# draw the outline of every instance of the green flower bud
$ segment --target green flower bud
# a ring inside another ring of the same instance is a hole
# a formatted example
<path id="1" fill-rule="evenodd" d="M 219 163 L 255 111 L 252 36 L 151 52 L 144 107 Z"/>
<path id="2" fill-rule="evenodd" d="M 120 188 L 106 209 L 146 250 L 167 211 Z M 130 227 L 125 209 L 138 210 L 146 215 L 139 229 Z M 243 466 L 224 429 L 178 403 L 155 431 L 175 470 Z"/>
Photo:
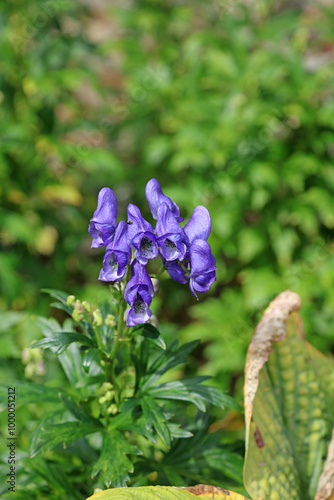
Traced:
<path id="1" fill-rule="evenodd" d="M 93 311 L 93 314 L 94 322 L 97 326 L 101 326 L 103 323 L 103 318 L 100 310 L 98 309 L 97 309 Z"/>
<path id="2" fill-rule="evenodd" d="M 115 392 L 113 391 L 108 391 L 105 395 L 106 401 L 112 401 L 114 397 Z"/>
<path id="3" fill-rule="evenodd" d="M 108 314 L 105 320 L 105 323 L 107 326 L 114 327 L 116 326 L 116 323 L 114 315 L 110 314 Z"/>
<path id="4" fill-rule="evenodd" d="M 74 295 L 70 295 L 67 297 L 67 301 L 66 301 L 68 306 L 72 306 L 74 304 L 75 300 L 75 296 Z"/>
<path id="5" fill-rule="evenodd" d="M 83 301 L 82 304 L 83 308 L 89 313 L 91 310 L 91 304 L 87 301 Z"/>
<path id="6" fill-rule="evenodd" d="M 107 413 L 110 414 L 114 415 L 118 412 L 118 408 L 117 408 L 116 404 L 113 404 L 109 406 L 107 410 Z"/>
<path id="7" fill-rule="evenodd" d="M 103 396 L 98 399 L 100 400 L 98 400 L 101 405 L 105 404 L 106 402 L 106 398 L 107 397 Z"/>

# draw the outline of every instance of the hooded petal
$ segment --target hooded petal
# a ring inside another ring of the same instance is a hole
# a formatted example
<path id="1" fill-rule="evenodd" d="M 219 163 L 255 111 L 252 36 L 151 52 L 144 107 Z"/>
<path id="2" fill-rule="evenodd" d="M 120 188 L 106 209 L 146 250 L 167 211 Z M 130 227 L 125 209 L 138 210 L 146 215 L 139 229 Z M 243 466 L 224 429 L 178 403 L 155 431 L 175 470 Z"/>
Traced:
<path id="1" fill-rule="evenodd" d="M 158 253 L 158 246 L 156 240 L 156 238 L 154 234 L 150 232 L 143 233 L 138 233 L 132 240 L 132 246 L 136 249 L 135 253 L 135 257 L 142 265 L 146 265 L 149 259 L 153 259 L 157 257 Z"/>
<path id="2" fill-rule="evenodd" d="M 208 238 L 211 230 L 211 218 L 208 210 L 203 206 L 197 206 L 194 210 L 192 216 L 183 228 L 186 235 L 188 239 L 190 244 L 196 239 L 205 240 L 205 242 Z"/>
<path id="3" fill-rule="evenodd" d="M 189 250 L 190 270 L 190 276 L 193 276 L 205 273 L 211 271 L 216 270 L 216 262 L 214 257 L 212 254 L 210 245 L 206 241 L 200 240 L 195 240 L 191 246 Z"/>
<path id="4" fill-rule="evenodd" d="M 149 320 L 152 315 L 152 313 L 148 305 L 140 294 L 137 295 L 131 308 L 125 311 L 125 317 L 127 326 L 134 326 L 145 323 Z"/>
<path id="5" fill-rule="evenodd" d="M 126 268 L 129 263 L 128 255 L 124 252 L 110 250 L 106 252 L 103 263 L 103 267 L 100 272 L 99 280 L 106 281 L 117 281 L 121 280 L 124 276 L 126 272 Z"/>
<path id="6" fill-rule="evenodd" d="M 151 280 L 147 272 L 145 267 L 140 264 L 136 259 L 132 265 L 131 277 L 127 284 L 125 288 L 124 295 L 125 300 L 129 303 L 130 299 L 132 302 L 132 296 L 135 289 L 137 293 L 137 291 L 140 286 L 142 286 L 147 290 L 152 298 L 154 294 L 154 288 Z"/>
<path id="7" fill-rule="evenodd" d="M 158 219 L 156 225 L 156 232 L 158 237 L 168 234 L 180 234 L 184 238 L 184 231 L 180 226 L 176 218 L 166 203 L 162 203 L 158 209 Z"/>
<path id="8" fill-rule="evenodd" d="M 166 203 L 172 213 L 176 218 L 178 222 L 182 222 L 185 218 L 180 217 L 180 212 L 179 208 L 170 198 L 163 194 L 161 187 L 158 181 L 153 178 L 147 184 L 145 189 L 145 193 L 153 218 L 156 219 L 158 218 L 158 208 L 162 203 Z"/>
<path id="9" fill-rule="evenodd" d="M 116 226 L 117 206 L 117 201 L 114 193 L 109 187 L 104 187 L 99 191 L 97 207 L 94 213 L 89 226 L 89 232 L 93 238 L 92 247 L 96 247 L 106 245 L 108 244 L 112 236 Z"/>
<path id="10" fill-rule="evenodd" d="M 131 249 L 128 242 L 127 225 L 125 221 L 120 221 L 117 225 L 114 235 L 111 242 L 107 245 L 107 250 L 115 250 L 123 252 L 128 255 L 130 260 L 131 254 Z"/>
<path id="11" fill-rule="evenodd" d="M 212 254 L 210 245 L 206 241 L 200 240 L 195 240 L 190 247 L 189 253 L 190 267 L 190 289 L 197 299 L 196 291 L 200 292 L 200 293 L 208 291 L 213 282 L 216 280 L 216 264 L 214 256 Z"/>
<path id="12" fill-rule="evenodd" d="M 138 233 L 149 232 L 153 233 L 153 228 L 151 224 L 143 218 L 140 211 L 138 207 L 129 203 L 127 211 L 128 233 L 129 239 L 132 240 Z"/>

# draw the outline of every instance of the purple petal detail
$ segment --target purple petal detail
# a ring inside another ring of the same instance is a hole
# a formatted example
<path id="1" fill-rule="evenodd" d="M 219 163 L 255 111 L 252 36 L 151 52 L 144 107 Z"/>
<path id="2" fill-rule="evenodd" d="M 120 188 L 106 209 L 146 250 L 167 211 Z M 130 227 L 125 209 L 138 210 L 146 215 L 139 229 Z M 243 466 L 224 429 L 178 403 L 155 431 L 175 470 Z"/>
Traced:
<path id="1" fill-rule="evenodd" d="M 156 219 L 158 218 L 158 211 L 159 207 L 162 203 L 166 203 L 172 213 L 176 218 L 178 222 L 184 221 L 184 218 L 180 217 L 180 212 L 179 208 L 170 198 L 163 194 L 161 187 L 158 181 L 153 178 L 147 184 L 145 189 L 145 193 L 153 218 Z"/>
<path id="2" fill-rule="evenodd" d="M 158 212 L 158 220 L 156 226 L 156 232 L 158 237 L 157 241 L 160 248 L 161 255 L 165 260 L 170 261 L 178 259 L 182 261 L 188 248 L 185 243 L 186 235 L 169 208 L 166 203 L 162 203 L 159 207 Z"/>
<path id="3" fill-rule="evenodd" d="M 138 207 L 132 204 L 130 204 L 127 211 L 128 217 L 128 239 L 131 246 L 136 249 L 135 257 L 142 265 L 146 265 L 149 259 L 153 259 L 157 257 L 158 253 L 158 247 L 152 225 L 143 218 Z"/>
<path id="4" fill-rule="evenodd" d="M 103 281 L 118 281 L 122 279 L 126 272 L 126 268 L 131 260 L 131 250 L 128 244 L 127 231 L 127 225 L 125 221 L 121 221 L 117 226 L 112 240 L 107 247 L 103 263 L 103 267 L 98 278 Z"/>
<path id="5" fill-rule="evenodd" d="M 167 271 L 171 278 L 178 282 L 183 284 L 187 283 L 187 279 L 186 272 L 181 266 L 179 262 L 177 260 L 171 261 L 167 261 L 163 258 L 163 263 Z"/>
<path id="6" fill-rule="evenodd" d="M 211 230 L 211 220 L 209 212 L 204 206 L 197 206 L 194 210 L 192 216 L 183 228 L 185 233 L 188 238 L 190 245 L 195 239 L 205 240 L 205 242 L 208 238 Z"/>
<path id="7" fill-rule="evenodd" d="M 189 250 L 190 268 L 190 289 L 197 299 L 196 291 L 201 293 L 208 291 L 213 282 L 216 280 L 216 270 L 217 270 L 215 258 L 212 254 L 210 245 L 205 241 L 198 239 L 194 240 Z"/>
<path id="8" fill-rule="evenodd" d="M 135 253 L 135 257 L 142 265 L 146 265 L 149 259 L 155 259 L 158 255 L 158 246 L 156 240 L 156 238 L 154 234 L 150 232 L 146 232 L 144 233 L 140 233 L 135 236 L 132 241 L 132 246 L 136 249 Z"/>
<path id="9" fill-rule="evenodd" d="M 117 201 L 114 193 L 109 187 L 105 187 L 100 190 L 98 197 L 97 209 L 96 209 L 90 222 L 88 231 L 93 238 L 92 248 L 94 248 L 106 245 L 110 242 L 116 226 L 117 206 Z"/>
<path id="10" fill-rule="evenodd" d="M 136 296 L 131 308 L 125 311 L 125 317 L 127 326 L 135 326 L 139 324 L 145 323 L 149 320 L 152 315 L 151 311 L 148 304 L 139 292 Z"/>
<path id="11" fill-rule="evenodd" d="M 125 300 L 131 305 L 134 299 L 133 298 L 134 294 L 136 295 L 138 290 L 141 291 L 146 290 L 152 299 L 154 292 L 154 288 L 151 280 L 147 272 L 145 267 L 135 260 L 132 265 L 131 277 L 127 284 L 125 288 L 124 295 Z"/>

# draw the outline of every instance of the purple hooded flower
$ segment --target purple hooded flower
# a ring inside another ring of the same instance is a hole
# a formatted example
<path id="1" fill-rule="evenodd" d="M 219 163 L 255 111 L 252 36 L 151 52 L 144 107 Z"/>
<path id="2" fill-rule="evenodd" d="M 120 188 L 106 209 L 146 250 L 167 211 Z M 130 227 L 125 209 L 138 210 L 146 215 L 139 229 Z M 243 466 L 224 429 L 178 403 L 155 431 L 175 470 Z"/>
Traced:
<path id="1" fill-rule="evenodd" d="M 99 280 L 108 281 L 118 281 L 122 279 L 126 272 L 126 268 L 131 260 L 131 250 L 128 244 L 127 233 L 127 225 L 125 221 L 121 221 L 117 226 L 112 240 L 107 247 L 103 263 L 103 268 L 102 268 L 99 276 Z"/>
<path id="2" fill-rule="evenodd" d="M 130 305 L 130 309 L 126 310 L 125 315 L 127 326 L 136 326 L 137 324 L 146 323 L 150 318 L 152 314 L 149 308 L 154 294 L 154 290 L 152 282 L 144 266 L 142 266 L 139 262 L 135 260 L 132 265 L 132 270 L 131 277 L 125 288 L 124 295 L 126 302 Z"/>
<path id="3" fill-rule="evenodd" d="M 184 221 L 184 218 L 180 217 L 180 212 L 179 208 L 170 198 L 163 194 L 161 187 L 158 181 L 153 178 L 147 184 L 145 189 L 145 193 L 152 215 L 154 219 L 158 219 L 158 211 L 159 207 L 163 202 L 167 205 L 171 212 L 175 217 L 178 222 Z"/>
<path id="4" fill-rule="evenodd" d="M 160 248 L 160 252 L 163 258 L 167 261 L 172 261 L 177 259 L 182 261 L 187 251 L 187 246 L 185 242 L 186 238 L 185 233 L 178 223 L 176 218 L 168 207 L 166 203 L 162 203 L 158 209 L 158 220 L 156 225 L 157 241 Z"/>
<path id="5" fill-rule="evenodd" d="M 206 241 L 208 239 L 211 229 L 211 220 L 209 212 L 204 206 L 197 206 L 194 210 L 192 215 L 189 220 L 183 228 L 186 235 L 188 239 L 190 246 L 194 240 L 198 239 Z"/>
<path id="6" fill-rule="evenodd" d="M 117 201 L 114 193 L 109 187 L 105 187 L 100 190 L 98 197 L 98 202 L 97 207 L 90 222 L 88 231 L 93 238 L 93 241 L 91 247 L 94 248 L 105 246 L 110 242 L 114 233 L 116 225 L 117 205 Z"/>
<path id="7" fill-rule="evenodd" d="M 138 207 L 130 203 L 127 210 L 128 222 L 128 240 L 130 244 L 135 250 L 135 257 L 141 265 L 146 265 L 149 259 L 153 259 L 157 257 L 158 253 L 158 247 L 152 225 L 143 218 Z"/>
<path id="8" fill-rule="evenodd" d="M 206 241 L 198 239 L 191 244 L 189 252 L 190 272 L 190 289 L 197 299 L 196 291 L 201 293 L 208 291 L 211 285 L 216 279 L 216 270 L 217 270 L 215 258 L 212 254 L 210 246 Z"/>

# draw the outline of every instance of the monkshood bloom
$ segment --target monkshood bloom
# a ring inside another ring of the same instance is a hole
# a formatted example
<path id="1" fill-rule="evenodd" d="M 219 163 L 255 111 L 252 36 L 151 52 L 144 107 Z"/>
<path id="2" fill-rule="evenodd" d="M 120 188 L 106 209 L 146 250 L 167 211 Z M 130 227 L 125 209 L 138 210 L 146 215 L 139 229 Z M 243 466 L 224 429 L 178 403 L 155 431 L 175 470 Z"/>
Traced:
<path id="1" fill-rule="evenodd" d="M 99 276 L 99 280 L 106 281 L 120 281 L 125 275 L 127 266 L 131 261 L 131 250 L 128 244 L 127 229 L 127 225 L 125 221 L 121 221 L 117 226 L 112 241 L 108 244 L 105 255 L 102 268 Z"/>
<path id="2" fill-rule="evenodd" d="M 137 324 L 146 323 L 150 318 L 152 314 L 151 310 L 149 309 L 154 293 L 154 287 L 145 267 L 135 260 L 132 265 L 131 277 L 125 288 L 124 295 L 126 302 L 130 305 L 130 309 L 126 309 L 125 316 L 127 326 L 136 326 Z"/>
<path id="3" fill-rule="evenodd" d="M 201 293 L 208 291 L 211 285 L 216 279 L 216 270 L 217 270 L 215 258 L 212 254 L 210 246 L 206 241 L 198 239 L 191 244 L 189 252 L 190 274 L 190 289 L 197 299 L 198 299 L 196 291 Z"/>
<path id="4" fill-rule="evenodd" d="M 149 205 L 152 215 L 154 219 L 158 219 L 158 211 L 159 207 L 162 203 L 166 204 L 178 222 L 184 221 L 184 218 L 180 217 L 180 212 L 179 208 L 170 198 L 163 194 L 161 187 L 158 181 L 153 178 L 147 184 L 145 190 L 145 195 Z"/>
<path id="5" fill-rule="evenodd" d="M 138 206 L 129 203 L 127 211 L 127 221 L 116 222 L 117 208 L 116 198 L 112 190 L 106 187 L 101 190 L 98 196 L 98 204 L 89 225 L 89 232 L 93 238 L 92 247 L 107 246 L 99 279 L 104 281 L 117 282 L 125 277 L 128 266 L 132 263 L 130 278 L 124 289 L 124 299 L 130 307 L 125 313 L 126 322 L 129 327 L 148 322 L 153 313 L 149 309 L 154 293 L 153 284 L 145 267 L 150 259 L 155 259 L 159 253 L 164 267 L 174 281 L 184 284 L 189 281 L 191 291 L 197 298 L 197 293 L 207 292 L 216 278 L 216 263 L 207 240 L 211 230 L 211 221 L 209 211 L 203 206 L 197 206 L 183 229 L 179 224 L 184 220 L 180 215 L 179 207 L 168 197 L 164 195 L 157 179 L 151 179 L 147 184 L 145 193 L 153 218 L 157 219 L 155 230 L 142 216 Z"/>
<path id="6" fill-rule="evenodd" d="M 182 261 L 186 253 L 187 249 L 185 234 L 183 230 L 180 226 L 176 218 L 166 203 L 163 202 L 158 209 L 158 218 L 156 226 L 157 242 L 160 248 L 160 255 L 167 261 L 172 261 L 177 259 Z"/>
<path id="7" fill-rule="evenodd" d="M 127 210 L 128 232 L 128 240 L 130 244 L 135 250 L 135 257 L 141 265 L 146 265 L 149 259 L 155 259 L 158 255 L 158 247 L 152 225 L 143 218 L 138 207 L 130 203 Z"/>
<path id="8" fill-rule="evenodd" d="M 114 193 L 110 188 L 106 187 L 100 190 L 98 197 L 98 201 L 97 208 L 94 213 L 89 225 L 89 232 L 93 239 L 91 247 L 94 248 L 105 246 L 110 242 L 114 233 L 116 227 L 117 201 Z"/>

